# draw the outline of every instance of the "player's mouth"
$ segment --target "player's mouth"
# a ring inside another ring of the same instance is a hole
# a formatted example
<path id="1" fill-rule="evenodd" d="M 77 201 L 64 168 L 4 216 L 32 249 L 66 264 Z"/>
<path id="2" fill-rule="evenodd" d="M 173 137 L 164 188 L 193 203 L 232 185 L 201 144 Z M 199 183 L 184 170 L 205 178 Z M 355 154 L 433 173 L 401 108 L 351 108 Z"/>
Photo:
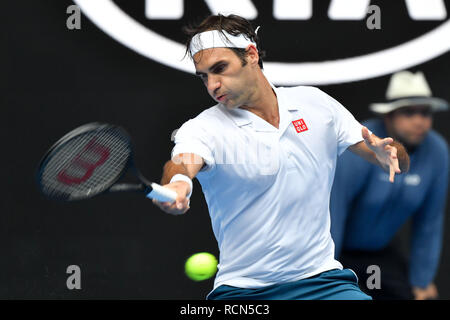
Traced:
<path id="1" fill-rule="evenodd" d="M 224 95 L 216 96 L 216 100 L 220 102 L 223 102 L 226 98 L 227 95 L 225 93 Z"/>

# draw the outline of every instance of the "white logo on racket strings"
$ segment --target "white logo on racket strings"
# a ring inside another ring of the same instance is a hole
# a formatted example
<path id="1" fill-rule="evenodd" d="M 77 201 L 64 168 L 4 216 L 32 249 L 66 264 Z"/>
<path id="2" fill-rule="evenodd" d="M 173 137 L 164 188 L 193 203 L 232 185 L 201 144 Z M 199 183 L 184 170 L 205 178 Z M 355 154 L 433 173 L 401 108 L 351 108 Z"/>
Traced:
<path id="1" fill-rule="evenodd" d="M 446 21 L 434 29 L 423 35 L 397 46 L 365 55 L 330 61 L 293 63 L 275 62 L 265 61 L 265 73 L 275 85 L 297 85 L 301 84 L 316 85 L 339 83 L 369 79 L 412 67 L 432 59 L 450 50 L 450 21 Z M 74 0 L 88 17 L 102 30 L 119 42 L 142 55 L 170 67 L 191 73 L 196 72 L 190 59 L 182 59 L 185 51 L 184 45 L 163 36 L 139 23 L 124 12 L 111 0 Z M 446 8 L 443 0 L 405 0 L 409 16 L 414 20 L 444 20 L 447 16 Z M 370 0 L 332 0 L 328 12 L 331 20 L 356 20 L 366 18 Z M 300 20 L 310 19 L 312 15 L 312 0 L 274 0 L 273 16 L 278 20 L 295 19 Z M 152 18 L 180 19 L 184 13 L 183 0 L 146 0 L 145 5 L 146 16 Z M 222 1 L 204 0 L 212 13 L 237 13 L 252 20 L 259 14 L 251 0 L 236 0 Z"/>

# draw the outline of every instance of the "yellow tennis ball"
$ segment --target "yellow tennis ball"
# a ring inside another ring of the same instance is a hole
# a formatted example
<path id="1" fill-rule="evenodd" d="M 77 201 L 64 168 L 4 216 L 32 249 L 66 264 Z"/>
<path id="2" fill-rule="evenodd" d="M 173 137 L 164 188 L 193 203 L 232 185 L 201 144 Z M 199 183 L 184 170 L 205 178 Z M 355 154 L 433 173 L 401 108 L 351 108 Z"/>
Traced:
<path id="1" fill-rule="evenodd" d="M 195 281 L 200 281 L 205 280 L 211 278 L 215 274 L 217 270 L 217 266 L 218 262 L 214 255 L 206 252 L 203 252 L 194 254 L 187 259 L 185 263 L 185 272 L 187 276 L 191 279 Z"/>

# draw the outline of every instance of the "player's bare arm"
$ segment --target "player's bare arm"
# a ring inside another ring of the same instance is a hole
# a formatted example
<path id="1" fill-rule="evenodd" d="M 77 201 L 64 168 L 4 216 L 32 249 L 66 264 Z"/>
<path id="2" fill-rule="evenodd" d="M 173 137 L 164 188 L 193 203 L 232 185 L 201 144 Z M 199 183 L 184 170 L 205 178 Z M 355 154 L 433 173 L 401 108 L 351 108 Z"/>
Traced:
<path id="1" fill-rule="evenodd" d="M 161 181 L 161 185 L 175 191 L 177 195 L 176 201 L 172 203 L 168 202 L 159 202 L 155 200 L 152 202 L 155 204 L 161 209 L 166 212 L 174 215 L 183 214 L 189 209 L 189 200 L 188 196 L 192 191 L 189 183 L 184 181 L 175 181 L 170 183 L 171 179 L 177 174 L 181 174 L 193 179 L 205 164 L 203 158 L 195 154 L 187 153 L 183 153 L 175 156 L 164 165 L 163 174 Z"/>
<path id="2" fill-rule="evenodd" d="M 349 150 L 370 162 L 379 166 L 389 173 L 389 180 L 392 184 L 394 182 L 395 174 L 406 173 L 409 169 L 410 160 L 406 150 L 403 145 L 389 137 L 387 138 L 380 138 L 373 134 L 370 134 L 367 128 L 363 126 L 362 131 L 363 141 L 349 147 Z"/>

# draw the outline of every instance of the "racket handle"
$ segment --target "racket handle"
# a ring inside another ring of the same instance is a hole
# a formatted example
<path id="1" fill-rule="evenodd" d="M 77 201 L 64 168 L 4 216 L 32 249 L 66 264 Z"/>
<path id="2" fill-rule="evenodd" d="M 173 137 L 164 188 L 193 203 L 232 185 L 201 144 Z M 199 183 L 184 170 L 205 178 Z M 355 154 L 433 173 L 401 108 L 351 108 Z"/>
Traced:
<path id="1" fill-rule="evenodd" d="M 151 183 L 152 191 L 146 195 L 149 198 L 154 199 L 160 202 L 173 202 L 176 200 L 177 194 L 176 192 L 167 188 L 163 187 L 160 185 L 155 183 Z"/>

